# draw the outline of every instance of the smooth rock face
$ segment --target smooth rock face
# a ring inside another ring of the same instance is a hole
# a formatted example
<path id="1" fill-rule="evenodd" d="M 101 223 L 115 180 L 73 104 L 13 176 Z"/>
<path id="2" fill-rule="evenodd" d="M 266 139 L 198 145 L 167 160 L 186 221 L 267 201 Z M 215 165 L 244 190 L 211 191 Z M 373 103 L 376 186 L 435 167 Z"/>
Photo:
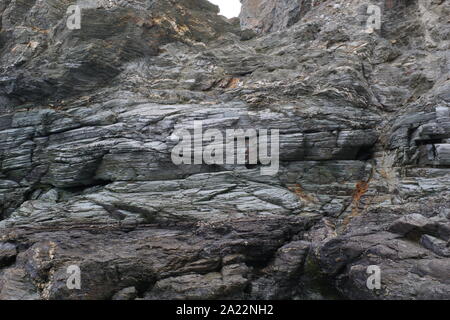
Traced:
<path id="1" fill-rule="evenodd" d="M 385 1 L 338 1 L 263 0 L 243 1 L 241 25 L 260 34 L 246 37 L 236 24 L 217 15 L 219 9 L 205 0 L 83 1 L 81 30 L 66 29 L 68 1 L 8 1 L 0 4 L 0 299 L 450 299 L 450 34 L 448 1 L 402 0 L 384 9 Z M 194 121 L 203 121 L 203 129 L 278 129 L 280 133 L 280 167 L 275 176 L 261 175 L 262 165 L 175 165 L 171 158 L 176 129 L 192 130 Z M 382 27 L 379 31 L 366 28 L 368 4 L 383 5 Z M 70 265 L 80 266 L 82 288 L 71 290 L 66 284 Z M 381 289 L 367 288 L 368 267 L 375 265 L 381 270 Z"/>

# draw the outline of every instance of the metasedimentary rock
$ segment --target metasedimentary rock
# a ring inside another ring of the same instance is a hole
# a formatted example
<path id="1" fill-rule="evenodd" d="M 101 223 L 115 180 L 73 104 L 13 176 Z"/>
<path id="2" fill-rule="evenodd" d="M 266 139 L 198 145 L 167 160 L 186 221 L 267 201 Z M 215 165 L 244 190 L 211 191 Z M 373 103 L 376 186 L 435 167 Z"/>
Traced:
<path id="1" fill-rule="evenodd" d="M 243 29 L 252 29 L 258 32 L 268 32 L 279 31 L 287 28 L 298 22 L 311 8 L 315 4 L 314 0 L 241 0 L 242 4 L 242 10 L 240 15 L 241 25 Z"/>
<path id="2" fill-rule="evenodd" d="M 262 33 L 246 38 L 235 24 L 217 15 L 218 9 L 205 0 L 179 1 L 91 1 L 82 10 L 81 30 L 67 30 L 67 6 L 76 2 L 55 0 L 47 1 L 5 1 L 0 6 L 0 299 L 339 299 L 450 299 L 450 258 L 448 253 L 450 234 L 450 142 L 450 53 L 449 1 L 396 1 L 392 7 L 384 7 L 384 1 L 276 1 L 244 1 L 241 24 Z M 193 130 L 194 121 L 202 121 L 204 129 L 278 129 L 280 134 L 280 165 L 276 175 L 261 175 L 262 164 L 175 165 L 171 159 L 176 129 Z M 366 28 L 368 4 L 383 6 L 381 31 Z M 82 289 L 72 291 L 66 284 L 70 265 L 80 266 Z M 381 289 L 371 290 L 366 285 L 368 265 L 381 269 Z M 263 18 L 247 26 L 249 12 Z"/>

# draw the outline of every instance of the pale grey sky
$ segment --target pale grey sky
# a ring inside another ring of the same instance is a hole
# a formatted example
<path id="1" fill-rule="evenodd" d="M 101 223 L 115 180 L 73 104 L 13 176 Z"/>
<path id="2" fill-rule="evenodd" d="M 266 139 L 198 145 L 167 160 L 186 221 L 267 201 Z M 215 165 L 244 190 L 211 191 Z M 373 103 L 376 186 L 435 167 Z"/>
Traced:
<path id="1" fill-rule="evenodd" d="M 221 10 L 220 14 L 227 17 L 228 18 L 237 17 L 239 14 L 241 9 L 241 5 L 240 0 L 208 0 L 211 2 L 219 6 Z"/>

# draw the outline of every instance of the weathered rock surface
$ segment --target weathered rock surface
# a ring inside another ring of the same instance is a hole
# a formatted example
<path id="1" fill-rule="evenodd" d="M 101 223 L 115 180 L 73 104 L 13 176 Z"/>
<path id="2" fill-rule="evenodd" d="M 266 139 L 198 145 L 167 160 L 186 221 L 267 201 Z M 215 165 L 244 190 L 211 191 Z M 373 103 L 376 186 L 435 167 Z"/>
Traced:
<path id="1" fill-rule="evenodd" d="M 243 1 L 241 25 L 263 34 L 245 38 L 237 26 L 217 14 L 218 9 L 204 0 L 79 1 L 84 4 L 81 30 L 66 29 L 66 8 L 75 1 L 7 1 L 0 3 L 0 299 L 356 299 L 450 299 L 450 43 L 450 2 L 425 0 L 395 1 L 392 8 L 384 7 L 384 1 L 268 1 Z M 280 133 L 280 171 L 274 176 L 261 175 L 261 165 L 174 165 L 171 159 L 176 129 L 192 129 L 196 120 L 203 120 L 204 129 L 278 129 Z M 368 4 L 383 6 L 381 31 L 366 29 Z M 69 265 L 81 267 L 82 290 L 69 290 L 66 285 Z M 381 271 L 381 289 L 371 290 L 366 287 L 368 265 L 378 265 Z"/>
<path id="2" fill-rule="evenodd" d="M 268 32 L 279 31 L 287 28 L 298 22 L 315 4 L 314 0 L 241 0 L 242 4 L 242 10 L 240 15 L 241 25 L 243 29 L 251 29 L 260 32 Z"/>

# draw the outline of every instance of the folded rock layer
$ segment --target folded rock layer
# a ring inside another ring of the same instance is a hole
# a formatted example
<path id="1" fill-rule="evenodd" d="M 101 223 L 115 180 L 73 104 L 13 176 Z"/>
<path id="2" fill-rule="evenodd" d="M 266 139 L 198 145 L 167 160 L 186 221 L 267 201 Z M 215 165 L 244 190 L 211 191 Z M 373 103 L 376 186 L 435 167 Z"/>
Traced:
<path id="1" fill-rule="evenodd" d="M 450 2 L 436 0 L 368 1 L 244 0 L 241 18 L 242 32 L 236 22 L 217 15 L 219 9 L 205 0 L 143 0 L 127 1 L 5 0 L 0 5 L 0 299 L 450 299 L 450 20 Z M 279 130 L 280 166 L 276 176 L 261 175 L 262 165 L 174 164 L 171 157 L 177 129 L 192 130 L 194 121 L 203 121 L 203 130 L 252 129 Z M 368 5 L 378 5 L 382 10 L 380 30 L 367 29 Z M 67 29 L 68 5 L 81 6 L 81 30 Z M 81 269 L 81 289 L 67 287 L 69 265 Z M 368 289 L 368 266 L 377 266 L 381 273 L 381 287 Z"/>

